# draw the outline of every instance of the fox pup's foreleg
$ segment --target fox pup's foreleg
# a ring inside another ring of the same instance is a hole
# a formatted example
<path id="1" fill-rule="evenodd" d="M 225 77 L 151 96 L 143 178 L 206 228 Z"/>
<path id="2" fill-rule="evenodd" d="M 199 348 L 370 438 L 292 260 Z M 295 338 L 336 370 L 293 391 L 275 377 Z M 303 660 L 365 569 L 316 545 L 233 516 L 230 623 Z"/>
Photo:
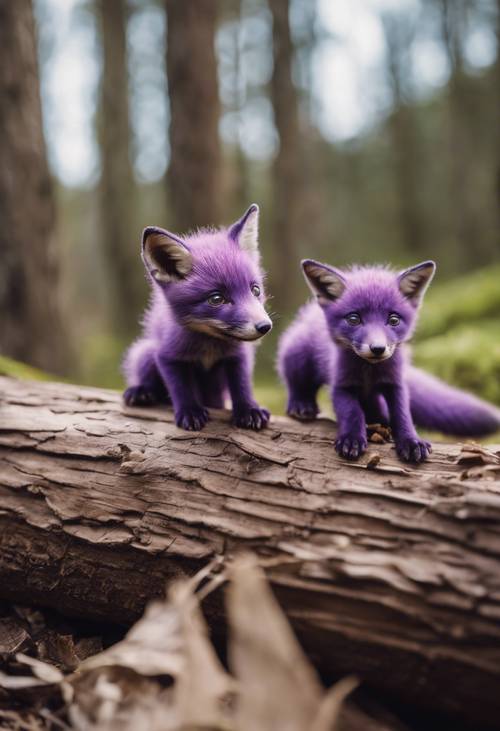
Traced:
<path id="1" fill-rule="evenodd" d="M 180 428 L 197 431 L 203 428 L 209 419 L 208 411 L 199 400 L 199 391 L 197 387 L 195 369 L 193 364 L 169 359 L 160 354 L 157 358 L 157 367 L 168 390 L 173 405 L 176 424 Z"/>
<path id="2" fill-rule="evenodd" d="M 367 445 L 367 435 L 365 415 L 356 389 L 338 386 L 333 386 L 332 399 L 338 425 L 338 434 L 335 444 L 335 448 L 339 455 L 349 459 L 356 459 L 365 452 Z"/>
<path id="3" fill-rule="evenodd" d="M 269 411 L 259 406 L 254 398 L 252 388 L 251 368 L 248 357 L 244 354 L 229 358 L 225 361 L 227 382 L 232 402 L 233 416 L 233 421 L 236 426 L 244 428 L 250 428 L 258 430 L 266 426 L 270 417 Z"/>
<path id="4" fill-rule="evenodd" d="M 409 389 L 404 383 L 386 385 L 384 395 L 389 409 L 391 426 L 397 452 L 400 458 L 409 462 L 423 462 L 432 450 L 431 444 L 419 438 L 412 420 L 410 409 Z"/>
<path id="5" fill-rule="evenodd" d="M 317 392 L 326 379 L 310 350 L 300 343 L 291 345 L 282 355 L 281 372 L 287 386 L 288 393 L 287 414 L 296 419 L 303 421 L 307 421 L 315 419 L 319 412 L 317 401 Z"/>

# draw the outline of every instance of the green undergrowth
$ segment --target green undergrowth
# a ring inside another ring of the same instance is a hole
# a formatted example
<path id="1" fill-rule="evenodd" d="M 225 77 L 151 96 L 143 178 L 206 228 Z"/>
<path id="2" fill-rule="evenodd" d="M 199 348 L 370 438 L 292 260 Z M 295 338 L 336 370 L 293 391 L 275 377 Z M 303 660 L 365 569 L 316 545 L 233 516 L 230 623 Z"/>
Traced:
<path id="1" fill-rule="evenodd" d="M 41 370 L 26 364 L 20 362 L 3 355 L 0 355 L 0 375 L 5 376 L 28 380 L 33 380 L 44 381 L 55 380 L 52 376 L 46 373 Z"/>
<path id="2" fill-rule="evenodd" d="M 500 318 L 496 320 L 488 320 L 475 324 L 462 324 L 441 335 L 433 337 L 414 345 L 414 360 L 416 364 L 450 383 L 466 389 L 492 402 L 500 404 Z"/>
<path id="3" fill-rule="evenodd" d="M 442 284 L 432 283 L 425 298 L 416 335 L 416 340 L 421 341 L 441 335 L 447 335 L 453 328 L 462 326 L 467 324 L 482 329 L 484 321 L 500 320 L 500 264 L 485 269 L 481 269 Z M 471 350 L 471 358 L 475 358 L 475 353 Z"/>

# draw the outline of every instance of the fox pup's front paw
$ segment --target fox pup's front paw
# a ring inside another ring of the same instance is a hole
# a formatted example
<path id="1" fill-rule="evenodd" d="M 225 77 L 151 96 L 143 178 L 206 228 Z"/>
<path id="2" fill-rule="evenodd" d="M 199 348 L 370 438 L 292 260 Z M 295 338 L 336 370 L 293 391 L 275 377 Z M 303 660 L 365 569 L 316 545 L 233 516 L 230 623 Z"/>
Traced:
<path id="1" fill-rule="evenodd" d="M 429 442 L 422 440 L 417 437 L 406 437 L 396 440 L 396 450 L 399 457 L 403 460 L 407 462 L 419 463 L 425 461 L 432 450 L 432 446 Z"/>
<path id="2" fill-rule="evenodd" d="M 127 406 L 149 406 L 153 405 L 157 402 L 157 398 L 155 392 L 143 385 L 138 385 L 129 387 L 124 391 L 123 396 L 124 401 Z"/>
<path id="3" fill-rule="evenodd" d="M 176 425 L 183 429 L 191 431 L 199 431 L 205 426 L 209 419 L 209 415 L 208 410 L 200 406 L 190 406 L 188 407 L 182 407 L 176 410 L 175 417 Z"/>
<path id="4" fill-rule="evenodd" d="M 365 451 L 367 447 L 367 440 L 365 434 L 347 433 L 349 434 L 339 435 L 335 442 L 335 448 L 338 454 L 344 458 L 354 460 L 359 458 Z"/>
<path id="5" fill-rule="evenodd" d="M 310 400 L 290 398 L 287 409 L 287 414 L 291 417 L 301 421 L 308 421 L 313 420 L 317 417 L 319 410 L 315 400 Z"/>
<path id="6" fill-rule="evenodd" d="M 233 423 L 238 427 L 249 429 L 259 430 L 263 428 L 268 424 L 270 417 L 270 413 L 267 409 L 261 408 L 256 404 L 243 407 L 238 407 L 233 410 Z"/>

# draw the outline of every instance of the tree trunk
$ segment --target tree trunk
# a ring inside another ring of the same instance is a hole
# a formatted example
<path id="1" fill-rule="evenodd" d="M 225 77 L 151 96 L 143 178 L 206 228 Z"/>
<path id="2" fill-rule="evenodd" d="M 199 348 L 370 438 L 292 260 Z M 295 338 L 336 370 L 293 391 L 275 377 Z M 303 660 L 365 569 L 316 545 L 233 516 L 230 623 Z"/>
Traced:
<path id="1" fill-rule="evenodd" d="M 470 121 L 477 113 L 469 92 L 465 73 L 462 47 L 465 42 L 464 19 L 467 13 L 466 3 L 462 0 L 440 0 L 442 38 L 450 69 L 450 79 L 448 85 L 448 98 L 445 130 L 448 146 L 449 192 L 448 214 L 451 234 L 455 239 L 457 247 L 457 262 L 463 262 L 465 267 L 474 268 L 490 260 L 490 253 L 480 230 L 480 220 L 471 206 L 470 186 L 471 156 L 475 144 Z"/>
<path id="2" fill-rule="evenodd" d="M 416 468 L 398 462 L 390 445 L 372 444 L 367 456 L 355 464 L 338 459 L 333 449 L 334 425 L 325 418 L 307 426 L 277 417 L 262 434 L 232 428 L 223 414 L 195 435 L 175 428 L 170 410 L 124 409 L 116 392 L 57 384 L 28 383 L 2 378 L 0 437 L 0 597 L 22 603 L 37 603 L 87 617 L 129 622 L 139 615 L 148 599 L 163 592 L 166 581 L 195 571 L 217 554 L 229 556 L 241 549 L 256 551 L 268 565 L 268 573 L 279 598 L 305 646 L 325 674 L 355 672 L 367 686 L 423 707 L 461 716 L 473 723 L 496 723 L 500 709 L 498 682 L 500 667 L 500 452 L 461 450 L 458 445 L 436 444 L 430 462 Z M 217 624 L 217 607 L 211 609 L 210 622 Z"/>
<path id="3" fill-rule="evenodd" d="M 298 254 L 298 245 L 302 235 L 303 208 L 305 199 L 303 194 L 304 168 L 301 151 L 303 146 L 300 130 L 298 93 L 292 78 L 292 65 L 294 51 L 289 22 L 289 0 L 269 0 L 273 23 L 273 43 L 274 63 L 271 87 L 275 123 L 279 138 L 279 148 L 274 162 L 273 171 L 274 196 L 273 203 L 274 231 L 273 250 L 275 254 L 271 278 L 271 289 L 275 294 L 276 307 L 282 311 L 287 311 L 297 304 L 295 293 L 302 290 L 297 285 L 299 281 Z"/>
<path id="4" fill-rule="evenodd" d="M 47 161 L 43 134 L 34 19 L 31 0 L 0 0 L 0 299 L 1 324 L 0 352 L 56 373 L 63 373 L 66 365 L 66 355 L 58 297 L 57 253 L 54 234 L 55 211 L 52 186 Z"/>
<path id="5" fill-rule="evenodd" d="M 388 121 L 388 125 L 393 155 L 394 179 L 396 190 L 399 226 L 405 249 L 413 255 L 422 257 L 426 255 L 425 236 L 423 229 L 420 200 L 421 180 L 420 181 L 421 158 L 415 110 L 408 104 L 406 90 L 411 73 L 411 52 L 415 31 L 414 26 L 401 11 L 397 9 L 382 15 L 382 22 L 385 37 L 387 64 L 387 73 L 392 93 L 393 110 Z"/>
<path id="6" fill-rule="evenodd" d="M 420 211 L 420 191 L 421 187 L 418 174 L 419 159 L 413 118 L 413 110 L 406 105 L 402 104 L 393 111 L 389 121 L 389 130 L 391 135 L 394 157 L 394 169 L 398 203 L 398 215 L 403 244 L 407 252 L 411 252 L 413 256 L 422 258 L 427 255 L 427 249 Z"/>
<path id="7" fill-rule="evenodd" d="M 168 181 L 169 207 L 173 215 L 172 227 L 181 232 L 200 226 L 220 223 L 221 159 L 218 128 L 219 118 L 219 105 L 217 71 L 214 43 L 216 24 L 217 3 L 212 0 L 198 0 L 192 3 L 181 0 L 166 0 L 167 20 L 167 72 L 171 113 L 170 132 L 170 146 L 171 156 L 167 177 Z"/>
<path id="8" fill-rule="evenodd" d="M 139 232 L 134 230 L 134 182 L 130 154 L 131 133 L 129 120 L 127 54 L 126 46 L 127 0 L 97 0 L 101 29 L 101 39 L 103 54 L 103 68 L 100 88 L 99 137 L 102 166 L 99 190 L 100 206 L 101 237 L 107 266 L 107 278 L 110 288 L 114 331 L 123 336 L 128 336 L 137 320 L 145 300 L 144 281 L 138 261 L 139 251 Z"/>

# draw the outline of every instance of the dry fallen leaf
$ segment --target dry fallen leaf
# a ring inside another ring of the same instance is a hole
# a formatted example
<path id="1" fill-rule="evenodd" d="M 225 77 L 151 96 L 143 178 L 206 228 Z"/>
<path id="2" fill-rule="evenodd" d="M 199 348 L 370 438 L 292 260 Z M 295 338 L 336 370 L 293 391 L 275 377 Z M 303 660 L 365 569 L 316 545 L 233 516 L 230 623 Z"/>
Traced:
<path id="1" fill-rule="evenodd" d="M 22 626 L 21 622 L 14 617 L 7 617 L 0 619 L 0 654 L 4 654 L 9 655 L 19 651 L 29 638 L 29 635 L 25 628 Z"/>
<path id="2" fill-rule="evenodd" d="M 229 586 L 227 605 L 230 630 L 229 655 L 231 668 L 238 681 L 238 699 L 236 717 L 238 731 L 310 731 L 313 722 L 315 731 L 331 731 L 338 713 L 340 701 L 354 686 L 354 680 L 326 696 L 314 669 L 307 659 L 254 557 L 246 556 L 235 561 L 229 573 L 231 581 Z"/>
<path id="3" fill-rule="evenodd" d="M 32 671 L 29 677 L 0 675 L 0 685 L 14 692 L 34 693 L 46 703 L 49 698 L 53 708 L 57 693 L 58 719 L 47 706 L 38 712 L 50 715 L 57 727 L 85 731 L 276 731 L 333 731 L 343 700 L 357 682 L 347 678 L 325 693 L 314 669 L 305 656 L 256 559 L 245 557 L 234 562 L 229 571 L 228 621 L 230 626 L 229 654 L 235 678 L 223 668 L 210 641 L 208 628 L 200 608 L 200 600 L 224 580 L 226 574 L 211 575 L 216 564 L 212 563 L 190 580 L 173 584 L 166 599 L 150 604 L 143 617 L 119 643 L 81 662 L 76 671 L 66 678 L 59 669 L 40 660 L 18 653 L 15 660 Z M 79 645 L 68 635 L 56 635 L 50 651 L 63 667 L 78 661 Z M 51 635 L 48 629 L 44 634 L 44 642 L 51 642 Z M 200 582 L 207 577 L 208 581 L 200 591 Z M 33 729 L 44 728 L 42 723 Z"/>
<path id="4" fill-rule="evenodd" d="M 72 723 L 79 729 L 85 731 L 90 721 L 93 730 L 146 731 L 163 731 L 199 727 L 227 728 L 223 713 L 225 697 L 233 690 L 233 681 L 222 667 L 208 636 L 208 631 L 195 591 L 200 581 L 210 572 L 204 570 L 191 579 L 171 586 L 167 599 L 150 604 L 143 617 L 129 632 L 121 642 L 83 662 L 75 678 L 76 697 L 71 709 Z M 173 686 L 165 690 L 157 681 L 157 676 L 168 676 L 173 682 Z"/>

